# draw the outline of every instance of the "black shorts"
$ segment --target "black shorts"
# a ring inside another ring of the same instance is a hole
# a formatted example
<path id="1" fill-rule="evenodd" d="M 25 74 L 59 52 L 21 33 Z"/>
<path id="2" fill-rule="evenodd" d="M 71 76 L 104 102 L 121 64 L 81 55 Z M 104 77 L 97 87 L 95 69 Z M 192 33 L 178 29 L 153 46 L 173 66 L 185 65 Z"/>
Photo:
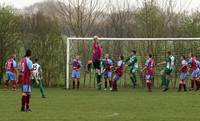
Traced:
<path id="1" fill-rule="evenodd" d="M 93 68 L 96 69 L 100 69 L 100 60 L 94 60 L 93 63 Z"/>

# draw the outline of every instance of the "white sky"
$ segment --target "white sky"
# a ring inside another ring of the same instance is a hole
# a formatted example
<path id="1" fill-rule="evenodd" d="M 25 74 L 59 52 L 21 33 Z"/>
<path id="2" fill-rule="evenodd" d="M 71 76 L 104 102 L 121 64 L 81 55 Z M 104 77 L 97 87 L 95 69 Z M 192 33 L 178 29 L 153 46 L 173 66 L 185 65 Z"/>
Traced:
<path id="1" fill-rule="evenodd" d="M 0 4 L 6 3 L 4 4 L 9 5 L 10 5 L 16 8 L 21 9 L 23 8 L 31 5 L 38 2 L 44 1 L 46 0 L 0 0 Z M 189 11 L 198 9 L 198 8 L 200 5 L 200 0 L 191 0 L 191 2 L 190 4 L 190 0 L 173 0 L 176 1 L 177 4 L 176 9 L 178 10 L 182 9 L 187 10 Z M 142 1 L 140 0 L 129 0 L 132 2 L 133 2 L 133 4 L 137 2 L 135 1 Z M 124 1 L 122 0 L 111 0 L 114 1 L 116 3 L 115 1 Z M 161 5 L 161 1 L 163 0 L 158 0 L 158 1 Z M 104 0 L 106 1 L 108 0 Z M 162 4 L 161 6 L 163 6 Z"/>

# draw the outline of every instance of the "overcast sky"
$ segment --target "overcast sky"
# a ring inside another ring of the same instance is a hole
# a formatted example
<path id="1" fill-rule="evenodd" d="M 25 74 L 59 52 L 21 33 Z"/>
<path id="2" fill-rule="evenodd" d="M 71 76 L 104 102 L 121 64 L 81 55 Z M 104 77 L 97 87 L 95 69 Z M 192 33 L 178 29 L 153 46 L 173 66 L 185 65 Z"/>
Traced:
<path id="1" fill-rule="evenodd" d="M 9 5 L 10 5 L 16 8 L 21 9 L 25 7 L 26 7 L 38 2 L 44 1 L 46 0 L 0 0 L 0 4 L 6 3 L 4 4 Z M 185 10 L 191 11 L 192 10 L 196 10 L 200 5 L 200 0 L 191 0 L 191 3 L 190 0 L 175 0 L 177 4 L 176 9 L 179 10 L 183 8 Z M 133 4 L 135 4 L 137 0 L 130 0 Z M 115 2 L 113 3 L 117 3 L 114 1 L 118 1 L 116 0 L 111 0 Z M 159 1 L 163 1 L 161 0 L 156 0 Z M 107 1 L 109 0 L 104 0 Z M 120 0 L 122 1 L 124 0 Z M 161 6 L 163 6 L 162 4 Z M 141 0 L 138 0 L 139 1 Z"/>

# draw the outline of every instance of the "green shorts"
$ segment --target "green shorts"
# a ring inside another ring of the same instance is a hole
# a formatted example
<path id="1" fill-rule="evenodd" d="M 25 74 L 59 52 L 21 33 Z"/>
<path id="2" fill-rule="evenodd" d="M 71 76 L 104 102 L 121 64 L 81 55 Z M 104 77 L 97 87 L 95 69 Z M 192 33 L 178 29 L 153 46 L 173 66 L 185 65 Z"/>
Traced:
<path id="1" fill-rule="evenodd" d="M 130 70 L 130 74 L 137 73 L 135 72 L 139 69 L 136 67 L 132 67 Z"/>
<path id="2" fill-rule="evenodd" d="M 172 69 L 166 68 L 165 67 L 164 72 L 166 75 L 170 75 L 172 71 Z"/>

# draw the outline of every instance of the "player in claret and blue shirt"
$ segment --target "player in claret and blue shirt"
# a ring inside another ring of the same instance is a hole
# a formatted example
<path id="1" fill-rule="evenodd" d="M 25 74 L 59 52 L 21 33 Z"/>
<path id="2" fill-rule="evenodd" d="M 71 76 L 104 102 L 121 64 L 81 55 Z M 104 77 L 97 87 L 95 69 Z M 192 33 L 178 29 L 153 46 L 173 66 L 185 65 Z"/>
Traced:
<path id="1" fill-rule="evenodd" d="M 20 74 L 19 79 L 21 83 L 22 94 L 21 105 L 22 103 L 21 110 L 23 112 L 27 112 L 31 111 L 29 106 L 31 95 L 32 90 L 31 83 L 31 75 L 34 76 L 33 73 L 33 66 L 32 62 L 30 58 L 31 58 L 32 52 L 29 48 L 26 52 L 25 56 L 22 58 L 20 66 Z M 36 79 L 35 76 L 34 79 Z"/>
<path id="2" fill-rule="evenodd" d="M 182 89 L 183 86 L 184 91 L 187 91 L 186 85 L 186 81 L 188 76 L 188 64 L 186 60 L 185 56 L 181 56 L 180 65 L 181 65 L 180 70 L 180 77 L 179 86 L 179 90 L 177 91 L 181 91 Z"/>
<path id="3" fill-rule="evenodd" d="M 118 87 L 117 89 L 117 81 L 120 80 L 121 76 L 122 77 L 124 69 L 124 64 L 125 66 L 124 60 L 124 56 L 119 56 L 119 60 L 117 62 L 117 66 L 115 68 L 115 72 L 112 83 L 112 91 L 117 91 Z"/>
<path id="4" fill-rule="evenodd" d="M 80 58 L 78 54 L 74 60 L 73 59 L 72 68 L 72 73 L 73 85 L 73 89 L 75 89 L 75 82 L 77 79 L 77 89 L 79 89 L 80 85 L 80 69 L 82 66 L 80 59 L 79 61 Z"/>
<path id="5" fill-rule="evenodd" d="M 191 58 L 190 58 L 188 63 L 190 66 L 192 73 L 191 86 L 191 90 L 195 89 L 194 88 L 195 83 L 196 85 L 196 90 L 199 90 L 200 86 L 199 84 L 199 80 L 200 70 L 198 65 L 198 61 L 195 55 L 191 54 L 190 55 Z"/>
<path id="6" fill-rule="evenodd" d="M 149 54 L 147 59 L 145 63 L 145 66 L 143 70 L 145 70 L 145 78 L 147 87 L 149 92 L 153 91 L 151 90 L 152 86 L 152 84 L 154 73 L 154 63 L 155 63 L 153 58 L 152 55 L 153 54 Z"/>
<path id="7" fill-rule="evenodd" d="M 7 89 L 8 87 L 8 82 L 11 81 L 12 81 L 12 89 L 15 90 L 16 90 L 17 83 L 16 79 L 17 75 L 17 65 L 15 60 L 16 56 L 16 54 L 13 54 L 7 61 L 5 65 L 6 73 L 6 80 L 4 82 L 4 88 Z"/>
<path id="8" fill-rule="evenodd" d="M 104 77 L 105 81 L 105 89 L 103 90 L 107 90 L 107 84 L 109 80 L 109 85 L 111 91 L 112 87 L 111 89 L 112 85 L 111 83 L 112 73 L 112 67 L 113 63 L 111 59 L 109 58 L 109 54 L 105 54 L 105 58 L 102 60 L 103 72 Z"/>

